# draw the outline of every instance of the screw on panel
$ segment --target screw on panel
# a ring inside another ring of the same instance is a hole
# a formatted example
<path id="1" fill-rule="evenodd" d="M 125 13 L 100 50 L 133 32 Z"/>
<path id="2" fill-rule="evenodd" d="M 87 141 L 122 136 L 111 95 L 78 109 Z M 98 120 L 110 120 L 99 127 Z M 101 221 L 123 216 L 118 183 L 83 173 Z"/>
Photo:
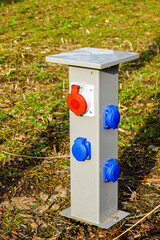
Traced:
<path id="1" fill-rule="evenodd" d="M 115 215 L 114 220 L 118 221 L 120 219 L 118 218 L 120 217 L 116 216 Z"/>

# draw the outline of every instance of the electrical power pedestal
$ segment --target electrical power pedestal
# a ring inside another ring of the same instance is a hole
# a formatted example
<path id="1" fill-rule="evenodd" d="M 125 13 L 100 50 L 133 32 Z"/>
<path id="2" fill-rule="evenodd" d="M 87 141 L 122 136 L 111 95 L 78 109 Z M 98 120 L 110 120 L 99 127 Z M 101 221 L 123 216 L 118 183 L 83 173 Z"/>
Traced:
<path id="1" fill-rule="evenodd" d="M 130 213 L 118 210 L 118 177 L 120 172 L 120 168 L 118 164 L 118 126 L 120 119 L 120 115 L 118 109 L 118 64 L 124 62 L 136 59 L 140 55 L 137 53 L 116 51 L 103 49 L 91 48 L 87 47 L 46 57 L 46 62 L 60 63 L 69 65 L 69 84 L 70 92 L 67 98 L 67 103 L 70 110 L 70 154 L 71 188 L 71 207 L 61 212 L 61 215 L 77 220 L 82 221 L 104 228 L 108 228 L 127 216 Z"/>

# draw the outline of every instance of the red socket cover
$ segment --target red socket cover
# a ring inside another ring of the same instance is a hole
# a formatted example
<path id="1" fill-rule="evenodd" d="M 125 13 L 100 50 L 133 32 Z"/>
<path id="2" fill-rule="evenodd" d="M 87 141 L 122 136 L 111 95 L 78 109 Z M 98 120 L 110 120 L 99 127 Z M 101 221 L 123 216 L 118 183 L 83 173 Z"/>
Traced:
<path id="1" fill-rule="evenodd" d="M 85 112 L 87 108 L 87 104 L 85 99 L 79 92 L 80 86 L 78 85 L 73 84 L 71 87 L 71 92 L 67 97 L 67 104 L 69 108 L 72 112 L 78 116 L 82 115 L 84 112 L 85 114 Z"/>

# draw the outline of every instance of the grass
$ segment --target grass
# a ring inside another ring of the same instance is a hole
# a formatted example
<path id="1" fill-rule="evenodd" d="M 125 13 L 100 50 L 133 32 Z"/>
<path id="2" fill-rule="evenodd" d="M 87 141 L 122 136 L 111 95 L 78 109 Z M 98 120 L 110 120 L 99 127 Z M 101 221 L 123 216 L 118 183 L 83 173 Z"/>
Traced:
<path id="1" fill-rule="evenodd" d="M 116 1 L 111 0 L 83 1 L 53 0 L 55 1 L 44 0 L 0 0 L 0 32 L 1 36 L 0 47 L 0 141 L 0 200 L 10 199 L 23 196 L 34 196 L 37 200 L 41 191 L 51 196 L 55 194 L 54 189 L 58 184 L 69 189 L 69 159 L 62 156 L 69 155 L 69 115 L 66 100 L 68 93 L 68 66 L 45 63 L 45 56 L 84 47 L 94 47 L 125 51 L 140 52 L 140 59 L 119 65 L 119 107 L 121 115 L 119 138 L 119 160 L 121 167 L 121 178 L 126 180 L 119 180 L 120 207 L 134 214 L 147 212 L 158 203 L 157 194 L 159 190 L 158 185 L 152 184 L 148 185 L 144 182 L 151 178 L 159 179 L 159 154 L 157 150 L 159 143 L 158 131 L 159 127 L 159 51 L 160 47 L 159 28 L 159 22 L 160 4 L 155 0 L 139 0 L 132 1 L 128 0 Z M 26 210 L 20 210 L 16 208 L 12 211 L 8 211 L 7 207 L 0 206 L 0 224 L 5 223 L 0 231 L 0 235 L 7 234 L 9 239 L 16 237 L 20 239 L 32 239 L 34 234 L 45 239 L 52 237 L 56 239 L 87 239 L 92 238 L 99 239 L 104 238 L 111 239 L 121 231 L 127 227 L 124 222 L 117 229 L 113 228 L 107 231 L 102 231 L 94 227 L 87 226 L 83 224 L 65 220 L 58 215 L 59 211 L 70 205 L 67 197 L 56 200 L 60 208 L 56 211 L 46 210 L 44 216 L 34 212 L 32 207 L 29 211 L 33 217 L 32 220 L 24 223 L 24 219 L 18 217 L 20 213 L 25 214 Z M 123 194 L 129 190 L 126 186 L 137 192 L 138 199 L 133 202 Z M 158 228 L 157 215 L 151 218 L 150 223 Z M 141 225 L 141 230 L 138 228 L 134 230 L 134 235 L 138 232 L 149 234 Z M 45 221 L 47 228 L 42 228 L 35 218 Z M 44 158 L 57 155 L 63 157 L 51 160 Z M 40 159 L 33 159 L 29 157 L 22 157 L 18 155 L 40 157 Z M 31 222 L 37 224 L 37 231 L 32 228 Z M 36 203 L 42 207 L 45 203 L 40 202 Z M 144 192 L 148 192 L 148 197 L 144 197 Z M 128 219 L 126 224 L 131 224 Z M 147 239 L 153 239 L 150 235 Z M 17 157 L 10 154 L 17 154 Z"/>

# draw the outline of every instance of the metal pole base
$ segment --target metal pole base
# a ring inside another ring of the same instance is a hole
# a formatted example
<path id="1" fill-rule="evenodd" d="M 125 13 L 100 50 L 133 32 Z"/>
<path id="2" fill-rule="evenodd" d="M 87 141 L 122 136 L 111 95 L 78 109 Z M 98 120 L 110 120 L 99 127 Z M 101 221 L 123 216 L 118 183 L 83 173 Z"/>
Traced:
<path id="1" fill-rule="evenodd" d="M 89 224 L 97 226 L 101 228 L 107 229 L 111 227 L 112 226 L 117 223 L 124 218 L 129 215 L 129 213 L 124 211 L 118 210 L 119 211 L 110 217 L 104 220 L 100 223 L 98 224 L 93 222 L 87 221 L 87 222 L 83 219 L 80 219 L 76 217 L 72 216 L 71 215 L 71 207 L 70 207 L 66 209 L 61 212 L 60 211 L 60 215 L 73 219 L 79 221 L 88 223 Z"/>

